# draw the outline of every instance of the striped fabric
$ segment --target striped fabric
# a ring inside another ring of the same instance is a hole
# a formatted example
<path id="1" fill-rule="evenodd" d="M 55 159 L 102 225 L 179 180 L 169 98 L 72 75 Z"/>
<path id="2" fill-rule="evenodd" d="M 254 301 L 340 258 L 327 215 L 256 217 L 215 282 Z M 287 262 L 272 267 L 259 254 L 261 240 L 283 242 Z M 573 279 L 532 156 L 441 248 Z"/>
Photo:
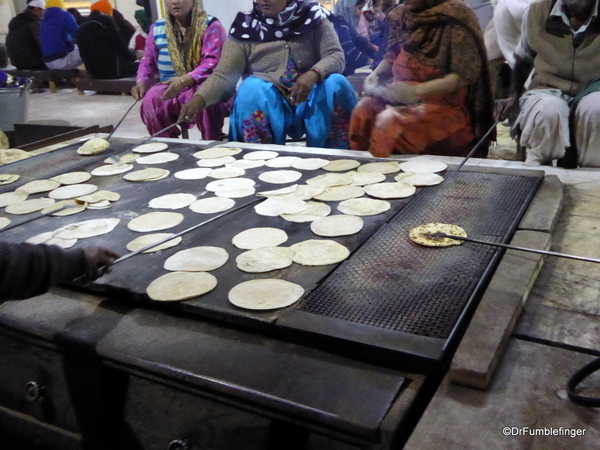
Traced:
<path id="1" fill-rule="evenodd" d="M 158 66 L 160 81 L 163 82 L 168 80 L 173 77 L 177 76 L 172 64 L 170 55 L 168 49 L 168 45 L 166 31 L 165 19 L 161 18 L 155 23 L 154 30 L 154 40 L 156 47 L 158 50 Z M 207 27 L 215 18 L 212 16 L 208 15 L 206 23 Z"/>

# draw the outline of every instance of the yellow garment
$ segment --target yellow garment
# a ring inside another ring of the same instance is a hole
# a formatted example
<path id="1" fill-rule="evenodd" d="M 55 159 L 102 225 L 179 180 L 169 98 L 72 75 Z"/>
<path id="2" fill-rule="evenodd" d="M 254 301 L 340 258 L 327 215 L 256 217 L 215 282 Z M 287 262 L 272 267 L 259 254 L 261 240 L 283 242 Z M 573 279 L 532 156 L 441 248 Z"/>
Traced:
<path id="1" fill-rule="evenodd" d="M 177 25 L 174 17 L 167 12 L 166 27 L 166 32 L 168 43 L 168 48 L 174 70 L 180 77 L 194 70 L 198 65 L 200 60 L 203 35 L 206 29 L 207 14 L 203 8 L 202 0 L 195 0 L 191 13 L 191 23 L 184 37 Z"/>
<path id="2" fill-rule="evenodd" d="M 64 10 L 66 8 L 65 5 L 64 0 L 46 0 L 46 8 L 55 7 L 56 7 L 60 8 Z"/>

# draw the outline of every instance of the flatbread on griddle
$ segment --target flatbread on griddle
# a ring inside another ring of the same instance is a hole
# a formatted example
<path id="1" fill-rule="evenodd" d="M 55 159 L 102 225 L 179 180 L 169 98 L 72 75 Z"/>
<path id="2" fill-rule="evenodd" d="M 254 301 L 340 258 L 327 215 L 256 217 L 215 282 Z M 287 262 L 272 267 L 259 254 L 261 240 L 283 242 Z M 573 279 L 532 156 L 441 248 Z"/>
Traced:
<path id="1" fill-rule="evenodd" d="M 443 171 L 447 169 L 447 164 L 439 161 L 420 159 L 422 160 L 415 160 L 402 163 L 399 165 L 400 169 L 404 172 L 423 173 L 435 173 Z"/>
<path id="2" fill-rule="evenodd" d="M 137 158 L 135 162 L 139 164 L 160 164 L 170 162 L 178 159 L 179 157 L 178 153 L 166 152 L 161 152 Z"/>
<path id="3" fill-rule="evenodd" d="M 171 233 L 154 233 L 143 235 L 129 242 L 126 247 L 130 252 L 134 252 L 146 247 L 156 242 L 158 242 L 170 236 L 175 236 Z M 179 236 L 160 244 L 141 253 L 152 253 L 173 247 L 177 245 L 182 241 L 182 237 Z"/>
<path id="4" fill-rule="evenodd" d="M 168 149 L 168 144 L 159 142 L 153 142 L 141 145 L 140 145 L 132 149 L 133 152 L 138 153 L 154 153 L 162 151 Z"/>
<path id="5" fill-rule="evenodd" d="M 153 212 L 144 214 L 133 219 L 129 222 L 127 226 L 130 230 L 138 232 L 147 232 L 164 230 L 176 226 L 182 222 L 184 218 L 183 214 L 174 212 Z"/>
<path id="6" fill-rule="evenodd" d="M 90 194 L 98 189 L 98 186 L 91 184 L 75 184 L 73 185 L 61 186 L 51 191 L 48 196 L 56 200 L 63 200 L 75 198 Z"/>
<path id="7" fill-rule="evenodd" d="M 14 203 L 18 203 L 24 201 L 28 198 L 29 194 L 25 192 L 16 190 L 18 191 L 13 191 L 0 194 L 0 208 L 5 207 Z"/>
<path id="8" fill-rule="evenodd" d="M 94 219 L 70 224 L 60 228 L 56 232 L 55 237 L 63 239 L 80 239 L 98 236 L 109 233 L 117 226 L 120 221 L 118 218 L 106 218 L 104 219 Z"/>
<path id="9" fill-rule="evenodd" d="M 238 248 L 248 250 L 266 247 L 272 247 L 277 246 L 287 241 L 288 237 L 287 233 L 280 229 L 269 227 L 258 227 L 245 230 L 235 235 L 232 240 L 232 244 Z"/>
<path id="10" fill-rule="evenodd" d="M 11 220 L 7 218 L 3 217 L 0 217 L 0 229 L 4 228 L 7 226 L 11 223 Z"/>
<path id="11" fill-rule="evenodd" d="M 320 218 L 312 222 L 310 226 L 312 232 L 317 235 L 323 237 L 334 237 L 352 235 L 358 233 L 363 227 L 364 223 L 362 218 L 357 216 L 351 215 L 339 214 Z"/>
<path id="12" fill-rule="evenodd" d="M 345 200 L 339 203 L 338 210 L 344 214 L 363 216 L 368 216 L 380 214 L 389 210 L 391 205 L 388 201 L 368 198 L 356 198 L 354 199 Z"/>
<path id="13" fill-rule="evenodd" d="M 224 265 L 230 257 L 225 249 L 219 247 L 209 246 L 200 246 L 182 250 L 169 257 L 164 264 L 165 269 L 171 271 L 198 272 L 206 272 L 214 270 Z"/>
<path id="14" fill-rule="evenodd" d="M 324 166 L 323 167 L 324 170 L 332 172 L 343 172 L 351 170 L 358 167 L 362 164 L 356 160 L 346 159 L 338 159 L 340 160 L 335 160 Z"/>
<path id="15" fill-rule="evenodd" d="M 301 178 L 302 174 L 300 172 L 292 170 L 276 170 L 270 171 L 263 172 L 257 177 L 262 181 L 273 184 L 284 184 L 294 182 Z"/>
<path id="16" fill-rule="evenodd" d="M 59 187 L 61 184 L 59 181 L 47 179 L 41 180 L 35 180 L 27 183 L 23 185 L 16 189 L 16 191 L 25 192 L 30 195 L 38 193 L 46 192 L 51 191 Z"/>
<path id="17" fill-rule="evenodd" d="M 424 246 L 435 247 L 445 247 L 459 245 L 463 244 L 461 240 L 442 237 L 431 237 L 426 235 L 428 234 L 440 232 L 445 234 L 458 236 L 467 237 L 466 231 L 462 228 L 456 225 L 440 223 L 431 223 L 419 226 L 410 230 L 409 235 L 410 239 L 416 243 Z"/>
<path id="18" fill-rule="evenodd" d="M 187 169 L 174 173 L 174 177 L 183 180 L 196 180 L 205 178 L 212 172 L 212 168 L 201 167 L 196 168 Z"/>
<path id="19" fill-rule="evenodd" d="M 415 194 L 416 190 L 415 186 L 404 182 L 385 182 L 383 183 L 371 184 L 364 187 L 365 192 L 370 196 L 382 199 L 393 199 L 410 197 Z"/>
<path id="20" fill-rule="evenodd" d="M 129 171 L 135 167 L 131 164 L 110 164 L 106 165 L 100 166 L 92 170 L 91 174 L 95 176 L 109 176 L 124 173 Z"/>
<path id="21" fill-rule="evenodd" d="M 149 203 L 149 208 L 164 209 L 179 209 L 184 208 L 189 206 L 196 201 L 197 197 L 193 194 L 187 193 L 176 193 L 174 194 L 168 194 L 152 199 Z"/>
<path id="22" fill-rule="evenodd" d="M 0 174 L 0 185 L 4 185 L 12 183 L 17 181 L 20 177 L 20 175 L 16 174 Z"/>
<path id="23" fill-rule="evenodd" d="M 213 290 L 217 284 L 217 279 L 214 275 L 204 272 L 171 272 L 156 279 L 148 286 L 147 291 L 148 296 L 153 300 L 158 301 L 179 301 L 197 297 Z"/>
<path id="24" fill-rule="evenodd" d="M 345 260 L 350 254 L 349 249 L 333 240 L 315 239 L 310 239 L 292 245 L 293 255 L 293 261 L 298 264 L 309 266 L 317 266 L 333 264 Z"/>
<path id="25" fill-rule="evenodd" d="M 238 284 L 231 289 L 228 295 L 229 301 L 236 306 L 241 308 L 253 310 L 267 310 L 286 307 L 291 305 L 300 299 L 304 293 L 304 289 L 300 285 L 279 279 L 255 279 Z"/>
<path id="26" fill-rule="evenodd" d="M 195 152 L 192 156 L 198 159 L 214 159 L 229 156 L 233 156 L 243 151 L 239 148 L 215 147 Z"/>
<path id="27" fill-rule="evenodd" d="M 100 138 L 92 138 L 86 142 L 77 149 L 77 153 L 84 156 L 96 154 L 102 152 L 108 148 L 110 144 L 107 140 Z"/>
<path id="28" fill-rule="evenodd" d="M 215 167 L 224 166 L 227 164 L 232 163 L 237 159 L 232 156 L 224 156 L 224 157 L 208 159 L 201 159 L 196 162 L 197 166 L 204 168 L 211 168 Z"/>
<path id="29" fill-rule="evenodd" d="M 198 200 L 193 203 L 189 206 L 192 211 L 196 213 L 203 214 L 210 214 L 224 211 L 231 208 L 235 205 L 235 201 L 233 199 L 225 197 L 220 197 L 216 196 Z"/>
<path id="30" fill-rule="evenodd" d="M 55 176 L 50 179 L 58 182 L 63 185 L 68 185 L 82 183 L 89 180 L 91 177 L 91 173 L 80 171 L 75 172 L 70 172 Z"/>
<path id="31" fill-rule="evenodd" d="M 306 209 L 298 213 L 294 214 L 281 214 L 280 217 L 290 222 L 298 223 L 302 223 L 311 222 L 315 220 L 326 216 L 331 213 L 331 207 L 325 203 L 319 202 L 310 201 L 306 203 Z"/>
<path id="32" fill-rule="evenodd" d="M 400 171 L 400 167 L 398 162 L 394 161 L 389 161 L 385 162 L 377 162 L 364 164 L 357 168 L 357 172 L 373 172 L 385 174 L 395 173 Z"/>
<path id="33" fill-rule="evenodd" d="M 38 198 L 34 199 L 30 199 L 8 205 L 5 209 L 5 212 L 10 214 L 19 215 L 27 214 L 39 211 L 55 203 L 55 200 L 50 198 Z"/>
<path id="34" fill-rule="evenodd" d="M 123 176 L 124 180 L 136 182 L 145 181 L 153 181 L 158 180 L 164 178 L 168 176 L 170 172 L 165 169 L 152 167 L 132 172 L 130 172 Z"/>
<path id="35" fill-rule="evenodd" d="M 236 264 L 239 269 L 245 272 L 252 273 L 262 273 L 285 268 L 289 266 L 293 263 L 292 259 L 293 251 L 290 247 L 266 247 L 247 251 L 242 253 L 236 257 Z"/>

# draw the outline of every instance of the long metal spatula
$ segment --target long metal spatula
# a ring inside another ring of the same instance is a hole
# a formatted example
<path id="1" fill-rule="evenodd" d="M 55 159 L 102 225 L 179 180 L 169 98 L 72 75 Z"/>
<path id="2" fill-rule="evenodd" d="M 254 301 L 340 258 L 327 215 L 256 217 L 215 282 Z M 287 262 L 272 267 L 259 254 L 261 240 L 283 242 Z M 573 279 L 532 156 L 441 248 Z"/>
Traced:
<path id="1" fill-rule="evenodd" d="M 426 236 L 436 238 L 450 238 L 479 244 L 488 245 L 509 249 L 533 253 L 570 259 L 595 263 L 600 263 L 600 259 L 591 258 L 555 252 L 517 246 L 475 239 L 459 236 L 451 235 L 440 232 L 428 233 L 423 235 Z"/>
<path id="2" fill-rule="evenodd" d="M 140 99 L 138 97 L 133 103 L 127 110 L 115 127 L 113 129 L 106 139 L 108 142 L 110 139 L 129 113 L 137 103 Z"/>

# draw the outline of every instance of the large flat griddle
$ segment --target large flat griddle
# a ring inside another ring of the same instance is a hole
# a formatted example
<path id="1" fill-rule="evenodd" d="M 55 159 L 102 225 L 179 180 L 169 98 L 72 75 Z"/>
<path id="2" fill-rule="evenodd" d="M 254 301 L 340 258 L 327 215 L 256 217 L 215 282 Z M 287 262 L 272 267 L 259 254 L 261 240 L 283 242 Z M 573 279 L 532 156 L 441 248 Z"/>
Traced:
<path id="1" fill-rule="evenodd" d="M 351 249 L 352 257 L 339 265 L 308 267 L 298 265 L 265 274 L 247 274 L 237 269 L 234 258 L 242 252 L 230 243 L 234 235 L 248 228 L 262 226 L 281 228 L 289 234 L 286 246 L 308 239 L 321 239 L 310 232 L 309 224 L 290 223 L 278 217 L 259 216 L 250 207 L 236 212 L 184 236 L 183 242 L 174 248 L 129 259 L 87 288 L 108 295 L 117 295 L 125 300 L 155 306 L 145 295 L 146 287 L 156 278 L 167 273 L 162 264 L 168 257 L 185 248 L 206 245 L 222 247 L 231 255 L 226 265 L 212 272 L 220 282 L 215 290 L 200 297 L 167 306 L 183 313 L 287 335 L 292 340 L 308 341 L 327 350 L 360 354 L 368 359 L 398 367 L 414 362 L 430 371 L 443 364 L 462 324 L 479 297 L 501 254 L 498 250 L 465 244 L 455 249 L 440 250 L 419 248 L 407 239 L 408 230 L 413 226 L 432 221 L 444 221 L 465 226 L 471 236 L 507 241 L 542 179 L 542 174 L 529 172 L 520 174 L 465 172 L 438 186 L 419 189 L 412 199 L 391 200 L 392 210 L 377 216 L 363 217 L 366 226 L 357 235 L 333 239 Z M 173 172 L 197 166 L 193 153 L 205 147 L 183 141 L 170 142 L 168 151 L 181 154 L 177 161 L 145 167 L 160 167 L 170 170 L 171 175 L 163 180 L 135 183 L 123 180 L 121 175 L 93 178 L 87 182 L 121 194 L 121 199 L 105 210 L 90 210 L 68 217 L 46 217 L 0 234 L 0 239 L 17 242 L 70 223 L 102 217 L 116 217 L 122 220 L 110 234 L 79 241 L 77 245 L 102 245 L 126 254 L 126 244 L 142 234 L 127 230 L 127 223 L 136 216 L 158 210 L 147 207 L 151 199 L 165 194 L 183 192 L 209 197 L 204 188 L 212 179 L 189 181 L 173 178 Z M 135 146 L 135 141 L 119 140 L 111 146 L 109 153 L 91 157 L 82 157 L 74 153 L 79 144 L 0 168 L 0 173 L 19 173 L 23 177 L 16 183 L 0 187 L 0 192 L 10 191 L 26 182 L 77 170 L 92 171 L 111 153 L 119 154 Z M 257 278 L 279 278 L 300 284 L 306 291 L 304 300 L 284 310 L 258 312 L 243 310 L 230 304 L 227 299 L 227 292 L 238 283 Z M 176 211 L 186 216 L 181 225 L 165 231 L 177 233 L 215 215 L 195 214 L 187 208 Z M 257 191 L 274 189 L 284 186 L 261 182 L 257 177 L 261 172 L 274 169 L 263 167 L 246 171 L 245 177 L 255 179 Z M 449 277 L 444 276 L 444 263 L 454 267 L 462 260 L 475 261 L 476 271 L 470 267 Z M 448 290 L 460 290 L 460 300 L 429 309 L 436 297 L 445 297 Z M 433 322 L 432 328 L 443 326 L 442 335 L 429 335 L 420 331 L 418 324 L 420 320 Z M 320 170 L 304 171 L 299 184 L 326 171 Z M 503 198 L 500 221 L 488 214 Z M 11 216 L 1 211 L 2 215 L 17 221 L 29 216 Z M 236 199 L 236 205 L 251 201 L 254 197 Z M 327 202 L 335 215 L 339 202 Z M 382 322 L 375 311 L 384 311 L 388 317 Z M 353 297 L 356 291 L 372 293 L 364 297 Z M 310 152 L 310 157 L 339 158 Z M 372 158 L 355 158 L 364 163 L 376 161 Z M 431 291 L 425 288 L 433 283 L 438 289 Z M 280 155 L 301 155 L 281 150 Z M 389 275 L 382 277 L 379 268 L 387 270 Z M 393 307 L 385 309 L 389 299 L 393 300 Z M 357 309 L 358 313 L 347 314 L 348 308 Z M 395 174 L 390 174 L 385 181 L 392 181 Z M 245 150 L 238 158 L 253 150 Z M 428 291 L 423 299 L 419 294 Z M 323 302 L 330 303 L 323 310 Z"/>

